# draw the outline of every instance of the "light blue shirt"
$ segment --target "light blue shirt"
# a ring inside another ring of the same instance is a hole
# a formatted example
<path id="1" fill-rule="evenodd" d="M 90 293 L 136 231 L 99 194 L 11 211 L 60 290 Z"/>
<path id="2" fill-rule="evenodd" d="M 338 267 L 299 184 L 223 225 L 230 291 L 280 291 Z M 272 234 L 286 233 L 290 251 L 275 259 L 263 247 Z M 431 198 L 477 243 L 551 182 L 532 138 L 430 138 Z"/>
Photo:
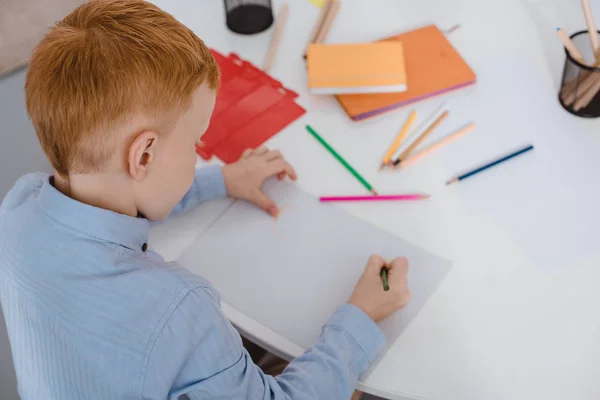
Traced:
<path id="1" fill-rule="evenodd" d="M 202 399 L 349 399 L 359 376 L 382 347 L 385 339 L 378 326 L 356 307 L 347 304 L 340 307 L 323 328 L 319 342 L 290 364 L 279 377 L 267 376 L 255 365 L 242 345 L 240 336 L 220 310 L 218 294 L 208 281 L 164 260 L 145 245 L 148 239 L 149 222 L 80 203 L 60 193 L 46 174 L 30 174 L 21 178 L 3 200 L 0 210 L 0 298 L 8 329 L 18 380 L 18 390 L 23 400 L 118 399 Z M 198 170 L 193 186 L 173 212 L 178 213 L 196 206 L 199 202 L 226 195 L 221 168 L 211 167 Z"/>

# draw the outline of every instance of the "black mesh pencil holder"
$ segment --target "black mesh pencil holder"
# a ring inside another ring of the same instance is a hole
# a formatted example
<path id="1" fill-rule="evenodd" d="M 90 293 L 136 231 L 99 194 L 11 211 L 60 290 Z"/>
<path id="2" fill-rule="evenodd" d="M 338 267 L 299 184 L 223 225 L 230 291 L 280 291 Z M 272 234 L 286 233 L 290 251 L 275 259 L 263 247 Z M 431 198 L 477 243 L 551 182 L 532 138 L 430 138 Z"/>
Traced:
<path id="1" fill-rule="evenodd" d="M 569 52 L 565 49 L 566 57 L 559 96 L 559 103 L 569 112 L 577 116 L 588 118 L 593 118 L 600 117 L 600 68 L 595 67 L 583 64 L 573 58 Z M 580 51 L 584 60 L 591 60 L 595 59 L 590 42 L 588 31 L 580 31 L 570 36 L 576 48 Z"/>
<path id="2" fill-rule="evenodd" d="M 244 34 L 255 34 L 263 31 L 269 28 L 272 24 L 274 19 L 272 9 L 271 0 L 224 0 L 226 15 L 226 23 L 228 28 L 235 33 Z"/>

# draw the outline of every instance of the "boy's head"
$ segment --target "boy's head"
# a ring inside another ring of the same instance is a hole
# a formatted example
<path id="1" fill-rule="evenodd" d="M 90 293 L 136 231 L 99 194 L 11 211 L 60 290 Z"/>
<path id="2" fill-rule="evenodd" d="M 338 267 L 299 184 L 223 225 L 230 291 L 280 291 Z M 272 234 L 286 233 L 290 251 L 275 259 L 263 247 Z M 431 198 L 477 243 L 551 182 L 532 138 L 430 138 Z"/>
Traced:
<path id="1" fill-rule="evenodd" d="M 41 144 L 59 179 L 73 186 L 73 182 L 93 179 L 116 182 L 121 192 L 110 194 L 132 209 L 128 202 L 150 219 L 163 219 L 192 184 L 196 159 L 195 145 L 207 128 L 215 100 L 215 91 L 219 83 L 219 69 L 208 48 L 192 31 L 152 4 L 141 0 L 95 0 L 80 6 L 51 29 L 34 51 L 26 78 L 26 105 Z"/>

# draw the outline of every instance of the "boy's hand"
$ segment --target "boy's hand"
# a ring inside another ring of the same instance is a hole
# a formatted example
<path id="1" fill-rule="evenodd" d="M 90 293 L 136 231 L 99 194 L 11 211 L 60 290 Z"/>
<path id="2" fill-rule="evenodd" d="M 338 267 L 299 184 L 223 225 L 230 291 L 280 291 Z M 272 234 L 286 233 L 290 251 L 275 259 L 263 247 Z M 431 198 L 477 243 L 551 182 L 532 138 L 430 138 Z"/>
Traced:
<path id="1" fill-rule="evenodd" d="M 261 147 L 255 150 L 251 149 L 245 151 L 239 161 L 223 167 L 223 174 L 228 195 L 234 198 L 246 200 L 254 204 L 263 209 L 273 216 L 277 216 L 278 209 L 275 203 L 262 192 L 261 188 L 265 180 L 270 177 L 277 176 L 281 181 L 287 176 L 293 180 L 297 179 L 296 172 L 291 166 L 283 157 L 280 151 L 276 150 L 270 150 L 266 147 Z"/>
<path id="2" fill-rule="evenodd" d="M 375 255 L 370 257 L 368 263 L 364 272 L 357 283 L 350 299 L 349 303 L 359 308 L 363 311 L 372 319 L 376 322 L 379 322 L 398 310 L 403 308 L 407 305 L 410 298 L 410 293 L 407 286 L 407 280 L 408 262 L 406 258 L 402 257 L 394 259 L 391 263 L 387 264 L 380 256 Z M 384 292 L 382 281 L 380 274 L 381 270 L 385 265 L 388 269 L 388 274 L 389 290 Z"/>

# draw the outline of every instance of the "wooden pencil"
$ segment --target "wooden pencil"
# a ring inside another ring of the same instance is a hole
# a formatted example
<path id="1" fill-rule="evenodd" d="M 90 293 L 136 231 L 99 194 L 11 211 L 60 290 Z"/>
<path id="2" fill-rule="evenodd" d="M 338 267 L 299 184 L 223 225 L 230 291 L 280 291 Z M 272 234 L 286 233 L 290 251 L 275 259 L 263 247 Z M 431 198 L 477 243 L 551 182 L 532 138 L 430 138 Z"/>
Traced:
<path id="1" fill-rule="evenodd" d="M 399 164 L 412 153 L 412 151 L 416 148 L 425 140 L 427 136 L 433 132 L 440 123 L 448 116 L 449 112 L 446 111 L 440 115 L 412 144 L 399 156 L 397 160 L 393 161 L 395 166 Z"/>
<path id="2" fill-rule="evenodd" d="M 583 93 L 578 97 L 573 106 L 573 110 L 577 111 L 588 106 L 590 102 L 594 99 L 600 90 L 600 78 L 596 77 L 595 79 L 587 79 L 593 81 L 591 86 L 587 87 Z"/>
<path id="3" fill-rule="evenodd" d="M 403 140 L 403 143 L 409 143 L 413 141 L 417 137 L 435 121 L 447 108 L 447 103 L 443 102 L 436 108 L 434 112 L 430 114 L 423 120 L 421 122 L 416 128 L 411 130 Z"/>
<path id="4" fill-rule="evenodd" d="M 593 50 L 595 59 L 598 59 L 600 47 L 600 41 L 598 37 L 598 33 L 595 25 L 589 0 L 582 0 L 582 5 L 584 12 L 586 23 L 588 30 L 588 35 L 589 35 Z"/>
<path id="5" fill-rule="evenodd" d="M 304 58 L 306 58 L 307 50 L 308 52 L 308 47 L 312 44 L 316 43 L 316 40 L 322 28 L 326 18 L 328 14 L 332 4 L 332 0 L 326 0 L 322 7 L 318 18 L 314 26 L 304 52 Z"/>
<path id="6" fill-rule="evenodd" d="M 408 157 L 400 162 L 395 168 L 402 168 L 410 165 L 414 163 L 424 157 L 436 151 L 454 141 L 470 132 L 475 129 L 475 123 L 470 123 L 457 131 L 443 138 L 437 142 L 424 149 L 417 153 L 413 155 Z"/>
<path id="7" fill-rule="evenodd" d="M 332 0 L 325 19 L 321 28 L 315 40 L 315 43 L 323 43 L 326 38 L 333 23 L 336 17 L 340 7 L 340 0 Z"/>
<path id="8" fill-rule="evenodd" d="M 600 78 L 596 72 L 591 72 L 585 71 L 564 85 L 561 91 L 561 96 L 565 104 L 570 106 L 572 104 L 597 82 Z M 600 67 L 600 60 L 592 65 L 594 69 Z"/>
<path id="9" fill-rule="evenodd" d="M 520 149 L 498 159 L 492 161 L 482 166 L 472 170 L 452 179 L 446 182 L 446 186 L 460 181 L 482 172 L 497 165 L 507 161 L 511 159 L 534 149 L 534 145 L 528 145 Z"/>
<path id="10" fill-rule="evenodd" d="M 285 26 L 287 22 L 289 11 L 289 4 L 287 1 L 281 8 L 279 13 L 277 16 L 277 20 L 276 25 L 274 29 L 272 40 L 263 65 L 263 71 L 268 72 L 271 68 L 273 64 L 284 32 Z"/>
<path id="11" fill-rule="evenodd" d="M 564 46 L 567 50 L 573 59 L 584 65 L 586 65 L 585 61 L 572 41 L 563 29 L 557 27 L 557 35 L 561 40 Z"/>
<path id="12" fill-rule="evenodd" d="M 388 195 L 366 196 L 324 196 L 319 198 L 320 202 L 357 202 L 368 201 L 372 202 L 391 201 L 406 201 L 421 200 L 430 198 L 431 196 L 427 194 L 410 194 L 408 195 Z"/>
<path id="13" fill-rule="evenodd" d="M 388 273 L 388 269 L 385 265 L 384 267 L 382 267 L 380 271 L 380 275 L 382 280 L 383 286 L 383 290 L 388 292 L 389 288 Z"/>
<path id="14" fill-rule="evenodd" d="M 314 130 L 311 126 L 307 125 L 306 128 L 311 135 L 327 150 L 364 186 L 373 194 L 377 195 L 377 193 L 373 187 L 338 153 Z"/>
<path id="15" fill-rule="evenodd" d="M 414 121 L 416 119 L 417 115 L 416 111 L 413 110 L 409 116 L 409 117 L 405 123 L 384 157 L 381 164 L 380 171 L 384 166 L 388 164 L 391 158 L 395 153 L 400 145 L 404 137 Z"/>

